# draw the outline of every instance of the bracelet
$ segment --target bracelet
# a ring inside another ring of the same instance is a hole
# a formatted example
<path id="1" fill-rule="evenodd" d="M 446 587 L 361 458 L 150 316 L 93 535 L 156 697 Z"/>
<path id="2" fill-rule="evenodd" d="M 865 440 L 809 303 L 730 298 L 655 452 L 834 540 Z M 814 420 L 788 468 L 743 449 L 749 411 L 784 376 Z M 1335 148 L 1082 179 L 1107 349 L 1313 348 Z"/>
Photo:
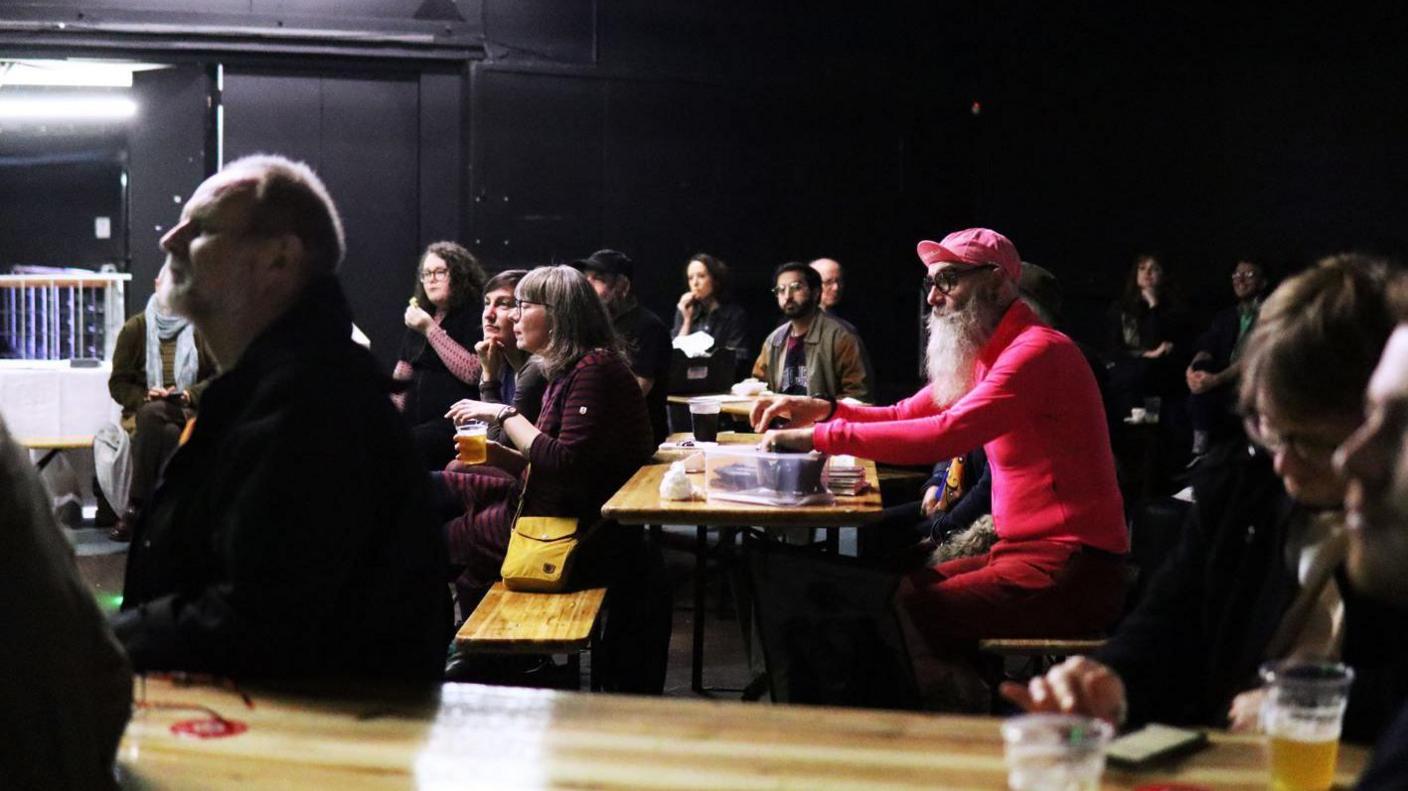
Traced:
<path id="1" fill-rule="evenodd" d="M 837 400 L 834 396 L 826 395 L 818 396 L 829 403 L 829 408 L 825 416 L 816 422 L 825 422 L 831 420 L 837 410 Z"/>
<path id="2" fill-rule="evenodd" d="M 499 426 L 503 425 L 504 421 L 514 416 L 519 414 L 519 411 L 511 405 L 506 405 L 498 411 L 494 419 L 495 424 Z"/>

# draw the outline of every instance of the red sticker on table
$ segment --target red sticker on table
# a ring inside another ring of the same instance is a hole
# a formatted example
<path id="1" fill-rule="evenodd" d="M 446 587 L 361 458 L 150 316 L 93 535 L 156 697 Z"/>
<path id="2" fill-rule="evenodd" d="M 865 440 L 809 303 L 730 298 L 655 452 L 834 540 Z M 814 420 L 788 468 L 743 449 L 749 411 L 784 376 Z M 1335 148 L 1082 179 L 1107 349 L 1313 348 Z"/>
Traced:
<path id="1" fill-rule="evenodd" d="M 223 719 L 197 719 L 178 722 L 172 725 L 170 729 L 177 736 L 205 739 L 220 738 L 238 735 L 248 730 L 248 726 L 244 723 L 239 721 Z"/>

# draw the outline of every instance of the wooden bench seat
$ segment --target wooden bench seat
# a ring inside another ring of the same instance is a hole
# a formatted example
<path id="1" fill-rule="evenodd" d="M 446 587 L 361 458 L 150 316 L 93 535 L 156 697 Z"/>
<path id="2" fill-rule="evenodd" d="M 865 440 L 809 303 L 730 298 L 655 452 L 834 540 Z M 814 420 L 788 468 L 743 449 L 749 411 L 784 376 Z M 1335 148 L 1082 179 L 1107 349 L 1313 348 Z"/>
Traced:
<path id="1" fill-rule="evenodd" d="M 456 648 L 465 653 L 528 654 L 567 654 L 570 667 L 578 669 L 580 652 L 595 649 L 606 592 L 605 587 L 558 593 L 535 593 L 510 591 L 497 581 L 455 635 Z M 597 662 L 593 660 L 591 688 L 597 689 Z"/>

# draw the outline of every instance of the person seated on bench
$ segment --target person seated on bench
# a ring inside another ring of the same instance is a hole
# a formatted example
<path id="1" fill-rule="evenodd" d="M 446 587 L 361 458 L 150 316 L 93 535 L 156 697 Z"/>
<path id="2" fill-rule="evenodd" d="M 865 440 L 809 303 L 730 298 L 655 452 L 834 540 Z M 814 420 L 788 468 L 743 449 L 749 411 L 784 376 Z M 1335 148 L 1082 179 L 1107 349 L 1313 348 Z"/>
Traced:
<path id="1" fill-rule="evenodd" d="M 511 404 L 530 422 L 536 422 L 547 383 L 538 364 L 530 359 L 529 353 L 519 348 L 513 332 L 516 310 L 515 287 L 528 270 L 517 269 L 500 272 L 489 279 L 484 286 L 484 303 L 482 317 L 484 339 L 474 346 L 483 369 L 479 384 L 480 400 L 488 403 Z M 500 426 L 493 426 L 488 433 L 489 438 L 502 444 L 509 441 Z"/>
<path id="2" fill-rule="evenodd" d="M 870 401 L 875 383 L 870 378 L 871 368 L 865 348 L 858 335 L 849 326 L 827 315 L 820 307 L 822 287 L 821 277 L 814 269 L 800 262 L 788 262 L 777 266 L 773 276 L 773 291 L 779 308 L 787 320 L 766 338 L 753 366 L 752 376 L 766 382 L 769 390 L 781 394 L 811 395 L 829 398 L 849 398 L 859 401 Z"/>
<path id="3" fill-rule="evenodd" d="M 1104 412 L 1096 383 L 1078 348 L 1066 336 L 1039 322 L 1030 308 L 1018 299 L 1019 256 L 1005 235 L 979 227 L 950 234 L 942 242 L 922 241 L 916 251 L 928 271 L 923 283 L 931 308 L 927 362 L 930 383 L 912 397 L 889 407 L 858 406 L 822 398 L 787 396 L 759 399 L 751 419 L 760 432 L 776 417 L 786 417 L 791 428 L 767 432 L 760 445 L 780 450 L 844 453 L 896 464 L 930 463 L 984 446 L 992 473 L 992 511 L 999 540 L 986 555 L 954 560 L 910 574 L 900 586 L 897 602 L 930 651 L 939 656 L 965 652 L 983 637 L 1080 636 L 1106 629 L 1120 613 L 1125 587 L 1124 556 L 1129 547 Z"/>
<path id="4" fill-rule="evenodd" d="M 1365 386 L 1393 327 L 1379 264 L 1353 256 L 1336 256 L 1286 282 L 1268 298 L 1242 356 L 1241 407 L 1257 452 L 1250 456 L 1245 442 L 1231 441 L 1215 448 L 1194 476 L 1195 502 L 1176 550 L 1154 578 L 1142 601 L 1094 657 L 1073 657 L 1025 686 L 1005 683 L 1002 694 L 1025 709 L 1075 711 L 1134 726 L 1149 721 L 1247 730 L 1256 726 L 1261 693 L 1252 690 L 1260 662 L 1290 657 L 1333 658 L 1355 667 L 1356 675 L 1343 728 L 1346 739 L 1365 742 L 1385 726 L 1405 691 L 1403 667 L 1408 656 L 1408 616 L 1362 596 L 1344 574 L 1345 535 L 1338 530 L 1346 487 L 1332 467 L 1332 453 L 1361 421 Z M 1306 377 L 1305 371 L 1332 371 L 1334 376 Z"/>
<path id="5" fill-rule="evenodd" d="M 174 314 L 169 306 L 170 278 L 168 267 L 163 265 L 155 280 L 155 287 L 144 311 L 129 318 L 118 334 L 113 355 L 113 367 L 108 384 L 110 395 L 122 408 L 122 425 L 131 435 L 132 478 L 126 507 L 108 536 L 117 541 L 129 541 L 132 527 L 155 486 L 161 466 L 175 450 L 187 420 L 195 414 L 201 394 L 217 372 L 216 363 L 205 342 L 187 318 Z"/>
<path id="6" fill-rule="evenodd" d="M 173 308 L 189 318 L 205 337 L 224 372 L 208 387 L 189 439 L 170 459 L 154 495 L 134 529 L 121 611 L 111 621 L 137 672 L 180 670 L 255 679 L 353 678 L 412 684 L 439 681 L 451 621 L 444 574 L 449 560 L 429 507 L 429 486 L 407 429 L 388 397 L 396 385 L 351 337 L 352 314 L 336 275 L 345 247 L 341 221 L 326 188 L 309 167 L 277 156 L 255 156 L 234 161 L 198 187 L 161 243 L 169 255 Z"/>
<path id="7" fill-rule="evenodd" d="M 549 383 L 536 424 L 506 405 L 462 399 L 448 413 L 457 422 L 476 419 L 501 427 L 512 444 L 490 443 L 487 464 L 470 468 L 453 461 L 447 470 L 432 477 L 438 482 L 442 516 L 449 518 L 445 528 L 452 563 L 461 570 L 456 581 L 462 613 L 468 613 L 498 577 L 521 498 L 523 515 L 576 517 L 584 530 L 600 521 L 600 508 L 656 450 L 644 396 L 629 366 L 624 347 L 595 291 L 584 275 L 570 266 L 535 268 L 517 283 L 514 333 L 520 348 L 534 355 Z M 624 528 L 611 531 L 616 538 L 639 532 Z"/>
<path id="8" fill-rule="evenodd" d="M 444 416 L 445 410 L 457 400 L 474 395 L 482 366 L 474 350 L 479 338 L 478 318 L 474 313 L 484 292 L 485 273 L 473 254 L 456 242 L 442 241 L 428 245 L 418 264 L 413 299 L 404 312 L 405 333 L 392 378 L 408 383 L 405 389 L 392 397 L 410 427 L 427 471 L 440 470 L 452 457 L 454 428 Z"/>

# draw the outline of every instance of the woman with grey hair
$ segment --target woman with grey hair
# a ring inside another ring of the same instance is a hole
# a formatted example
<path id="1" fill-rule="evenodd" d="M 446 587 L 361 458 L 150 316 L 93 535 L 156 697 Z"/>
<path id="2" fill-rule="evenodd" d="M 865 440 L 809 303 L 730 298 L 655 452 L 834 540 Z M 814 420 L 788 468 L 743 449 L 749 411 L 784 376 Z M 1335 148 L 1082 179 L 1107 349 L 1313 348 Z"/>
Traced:
<path id="1" fill-rule="evenodd" d="M 484 420 L 502 429 L 510 444 L 489 443 L 487 465 L 468 467 L 455 462 L 436 476 L 452 563 L 461 569 L 456 582 L 462 613 L 468 614 L 498 577 L 521 498 L 523 516 L 575 516 L 584 532 L 600 521 L 600 507 L 655 451 L 645 400 L 624 356 L 623 347 L 598 296 L 584 275 L 569 266 L 535 268 L 517 283 L 513 331 L 519 348 L 530 353 L 548 381 L 538 419 L 532 422 L 512 406 L 475 400 L 459 400 L 446 415 L 455 421 Z"/>

